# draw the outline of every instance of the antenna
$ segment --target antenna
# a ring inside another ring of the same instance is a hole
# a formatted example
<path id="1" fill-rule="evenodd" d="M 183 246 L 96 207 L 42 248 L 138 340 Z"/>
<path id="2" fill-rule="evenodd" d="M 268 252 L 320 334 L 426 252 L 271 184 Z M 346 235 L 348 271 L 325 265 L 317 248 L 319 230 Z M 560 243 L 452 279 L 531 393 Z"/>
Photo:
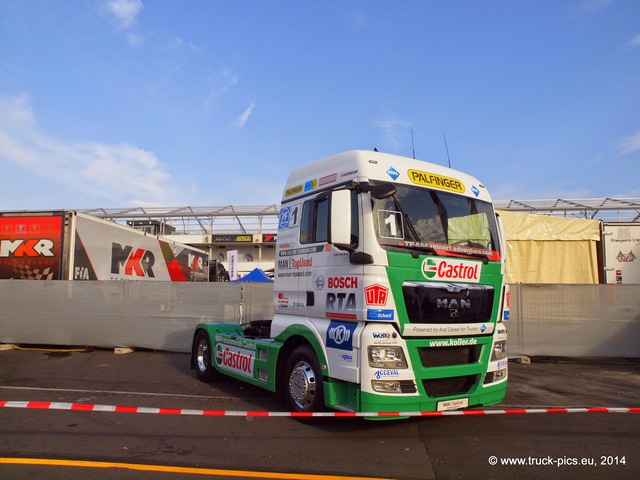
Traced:
<path id="1" fill-rule="evenodd" d="M 446 139 L 446 135 L 444 133 L 443 135 L 444 141 L 447 154 L 448 161 L 448 165 L 450 169 L 451 168 L 451 164 L 448 147 Z"/>
<path id="2" fill-rule="evenodd" d="M 413 133 L 413 129 L 411 129 L 412 148 L 413 152 L 413 159 L 417 158 L 416 157 L 415 153 L 415 149 Z"/>

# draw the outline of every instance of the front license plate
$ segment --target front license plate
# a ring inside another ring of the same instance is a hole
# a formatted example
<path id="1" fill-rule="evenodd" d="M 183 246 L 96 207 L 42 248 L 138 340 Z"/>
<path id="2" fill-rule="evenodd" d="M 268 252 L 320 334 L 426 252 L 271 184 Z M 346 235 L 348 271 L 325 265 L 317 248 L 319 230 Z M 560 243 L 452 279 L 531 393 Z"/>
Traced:
<path id="1" fill-rule="evenodd" d="M 463 398 L 461 399 L 452 400 L 446 401 L 442 401 L 437 403 L 437 411 L 442 411 L 455 410 L 465 408 L 467 408 L 469 404 L 469 398 Z"/>

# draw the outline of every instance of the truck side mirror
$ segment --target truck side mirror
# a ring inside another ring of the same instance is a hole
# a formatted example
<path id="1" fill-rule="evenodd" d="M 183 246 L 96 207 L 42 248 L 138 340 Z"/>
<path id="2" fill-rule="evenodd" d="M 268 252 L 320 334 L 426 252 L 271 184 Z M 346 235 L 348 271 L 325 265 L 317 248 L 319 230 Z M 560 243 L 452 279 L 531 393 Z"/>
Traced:
<path id="1" fill-rule="evenodd" d="M 345 249 L 350 249 L 351 239 L 352 212 L 351 199 L 351 191 L 346 189 L 333 191 L 331 194 L 330 229 L 330 243 Z"/>

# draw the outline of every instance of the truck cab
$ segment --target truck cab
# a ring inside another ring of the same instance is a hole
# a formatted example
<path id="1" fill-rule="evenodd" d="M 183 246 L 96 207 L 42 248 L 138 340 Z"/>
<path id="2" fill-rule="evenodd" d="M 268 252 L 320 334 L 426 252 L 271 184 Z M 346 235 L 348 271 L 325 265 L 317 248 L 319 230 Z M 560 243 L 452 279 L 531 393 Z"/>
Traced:
<path id="1" fill-rule="evenodd" d="M 486 189 L 476 178 L 441 166 L 381 152 L 351 150 L 292 170 L 284 190 L 279 222 L 274 283 L 274 320 L 244 327 L 198 325 L 194 339 L 194 363 L 196 371 L 207 370 L 206 354 L 198 353 L 198 338 L 208 337 L 211 372 L 228 374 L 282 394 L 291 410 L 302 412 L 329 409 L 358 412 L 416 412 L 455 409 L 499 403 L 506 393 L 507 375 L 505 308 L 504 253 L 500 224 Z M 252 374 L 235 371 L 214 356 L 219 344 L 232 348 L 235 341 L 243 344 L 241 354 L 252 357 Z"/>

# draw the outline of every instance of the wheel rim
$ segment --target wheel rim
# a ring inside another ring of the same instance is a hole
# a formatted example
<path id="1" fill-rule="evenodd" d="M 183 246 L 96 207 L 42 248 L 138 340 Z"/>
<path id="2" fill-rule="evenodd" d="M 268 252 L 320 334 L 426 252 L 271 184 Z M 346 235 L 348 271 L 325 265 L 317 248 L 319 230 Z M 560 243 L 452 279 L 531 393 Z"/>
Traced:
<path id="1" fill-rule="evenodd" d="M 302 410 L 306 410 L 310 408 L 316 396 L 316 375 L 310 364 L 304 361 L 299 361 L 294 367 L 291 372 L 289 379 L 289 386 L 290 396 L 295 405 Z"/>
<path id="2" fill-rule="evenodd" d="M 198 368 L 201 372 L 205 372 L 207 369 L 207 365 L 206 360 L 208 353 L 209 348 L 206 340 L 201 340 L 198 344 L 197 348 L 196 359 Z"/>

